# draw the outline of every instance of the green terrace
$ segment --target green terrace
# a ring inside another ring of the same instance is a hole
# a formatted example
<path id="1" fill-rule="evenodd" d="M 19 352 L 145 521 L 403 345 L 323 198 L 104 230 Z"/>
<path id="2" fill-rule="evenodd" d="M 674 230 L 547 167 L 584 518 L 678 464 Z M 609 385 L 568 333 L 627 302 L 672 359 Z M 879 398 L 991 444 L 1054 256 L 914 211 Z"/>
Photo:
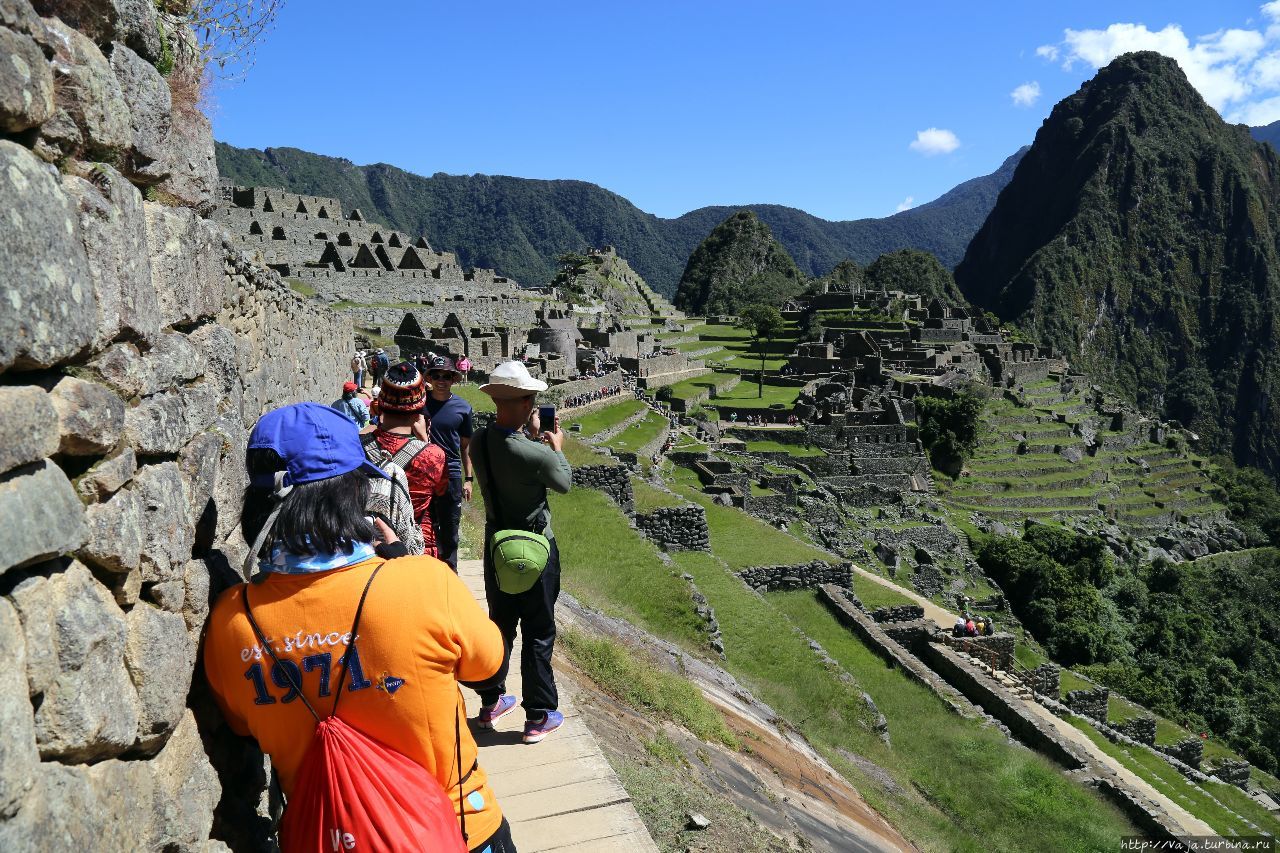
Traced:
<path id="1" fill-rule="evenodd" d="M 635 399 L 629 399 L 600 408 L 569 420 L 568 425 L 577 424 L 581 428 L 576 432 L 583 437 L 592 437 L 616 425 L 637 414 L 646 407 L 645 402 Z"/>
<path id="2" fill-rule="evenodd" d="M 623 430 L 604 444 L 614 450 L 635 453 L 658 437 L 666 423 L 666 418 L 653 411 L 648 411 L 643 417 Z"/>

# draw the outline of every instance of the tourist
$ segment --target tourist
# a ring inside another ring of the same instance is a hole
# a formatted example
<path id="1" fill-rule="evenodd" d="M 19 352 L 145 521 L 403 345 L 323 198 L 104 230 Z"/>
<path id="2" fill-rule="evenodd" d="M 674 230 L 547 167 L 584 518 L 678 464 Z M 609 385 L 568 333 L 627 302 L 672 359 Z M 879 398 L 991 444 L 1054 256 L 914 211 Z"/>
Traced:
<path id="1" fill-rule="evenodd" d="M 372 382 L 374 386 L 380 386 L 383 378 L 389 368 L 389 359 L 385 352 L 382 348 L 378 348 L 373 356 L 371 368 L 372 370 Z"/>
<path id="2" fill-rule="evenodd" d="M 410 494 L 407 476 L 402 468 L 393 461 L 393 455 L 384 449 L 377 442 L 373 430 L 361 434 L 361 442 L 366 458 L 384 472 L 386 478 L 371 478 L 370 495 L 366 510 L 371 517 L 383 520 L 393 531 L 409 555 L 423 555 L 425 548 L 423 534 L 417 519 Z"/>
<path id="3" fill-rule="evenodd" d="M 957 616 L 957 617 L 953 626 L 953 637 L 961 637 L 965 635 L 966 621 L 963 617 Z"/>
<path id="4" fill-rule="evenodd" d="M 353 375 L 353 379 L 358 388 L 363 386 L 363 381 L 367 366 L 364 351 L 358 350 L 352 359 L 350 365 Z"/>
<path id="5" fill-rule="evenodd" d="M 966 635 L 971 637 L 973 636 L 977 636 L 977 630 L 976 625 L 972 617 L 966 615 L 965 631 Z"/>
<path id="6" fill-rule="evenodd" d="M 363 429 L 369 425 L 370 418 L 369 411 L 366 405 L 357 394 L 359 387 L 356 382 L 345 382 L 342 388 L 342 396 L 330 404 L 332 408 L 339 412 L 356 425 L 358 430 Z"/>
<path id="7" fill-rule="evenodd" d="M 461 381 L 465 384 L 467 377 L 472 366 L 472 361 L 464 354 L 457 359 L 456 366 L 458 371 L 461 375 Z"/>
<path id="8" fill-rule="evenodd" d="M 318 719 L 338 714 L 344 723 L 422 766 L 447 793 L 474 850 L 513 851 L 509 828 L 478 759 L 478 749 L 467 727 L 457 725 L 463 709 L 458 683 L 484 687 L 503 664 L 502 638 L 462 582 L 431 558 L 396 556 L 404 550 L 384 523 L 367 521 L 364 508 L 371 480 L 384 474 L 365 460 L 356 428 L 330 408 L 306 402 L 264 414 L 251 434 L 246 459 L 250 483 L 244 497 L 241 528 L 260 573 L 253 583 L 237 585 L 224 592 L 212 609 L 204 638 L 203 660 L 208 683 L 231 730 L 253 738 L 270 759 L 285 797 L 293 798 Z M 287 638 L 300 629 L 319 644 L 267 641 L 264 637 Z M 298 801 L 292 807 L 305 809 L 313 803 Z"/>
<path id="9" fill-rule="evenodd" d="M 522 429 L 535 413 L 536 394 L 547 389 L 547 384 L 530 376 L 522 362 L 506 362 L 496 367 L 480 390 L 494 399 L 496 413 L 492 425 L 477 432 L 469 448 L 486 507 L 484 581 L 490 616 L 498 625 L 509 653 L 519 628 L 522 638 L 521 673 L 525 715 L 523 742 L 538 743 L 563 724 L 552 666 L 552 654 L 556 632 L 554 609 L 560 586 L 560 564 L 547 501 L 547 488 L 566 494 L 572 485 L 571 468 L 562 451 L 563 436 L 558 423 L 540 425 L 540 442 L 528 441 Z M 525 592 L 509 593 L 500 589 L 491 542 L 496 531 L 517 528 L 544 536 L 549 543 L 549 556 L 537 580 Z M 476 723 L 491 728 L 495 721 L 514 709 L 517 699 L 505 692 L 506 664 L 491 688 L 480 691 L 482 706 Z"/>
<path id="10" fill-rule="evenodd" d="M 447 459 L 444 449 L 429 442 L 429 432 L 422 413 L 426 397 L 424 379 L 412 364 L 405 362 L 390 368 L 383 379 L 378 400 L 379 424 L 372 434 L 375 440 L 405 472 L 416 518 L 423 535 L 424 554 L 437 557 L 437 543 L 430 510 L 432 500 L 445 494 L 448 488 Z"/>
<path id="11" fill-rule="evenodd" d="M 985 621 L 985 625 L 984 636 L 992 636 L 994 633 L 994 627 L 993 620 L 988 616 Z"/>
<path id="12" fill-rule="evenodd" d="M 432 504 L 438 557 L 457 571 L 457 554 L 463 501 L 471 501 L 473 475 L 467 451 L 473 430 L 473 409 L 467 401 L 452 393 L 452 385 L 463 377 L 447 356 L 435 356 L 429 365 L 427 374 L 430 390 L 425 403 L 425 413 L 429 419 L 431 441 L 446 452 L 448 484 L 446 495 Z"/>

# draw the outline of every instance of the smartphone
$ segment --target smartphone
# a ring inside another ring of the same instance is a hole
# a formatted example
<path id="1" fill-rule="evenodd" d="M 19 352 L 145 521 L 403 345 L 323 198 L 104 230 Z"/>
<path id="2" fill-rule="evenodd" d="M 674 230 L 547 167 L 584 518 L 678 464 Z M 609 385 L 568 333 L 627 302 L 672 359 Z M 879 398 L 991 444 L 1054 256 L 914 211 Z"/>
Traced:
<path id="1" fill-rule="evenodd" d="M 539 407 L 539 419 L 542 431 L 547 432 L 555 432 L 555 427 L 556 407 L 553 405 L 543 405 Z"/>

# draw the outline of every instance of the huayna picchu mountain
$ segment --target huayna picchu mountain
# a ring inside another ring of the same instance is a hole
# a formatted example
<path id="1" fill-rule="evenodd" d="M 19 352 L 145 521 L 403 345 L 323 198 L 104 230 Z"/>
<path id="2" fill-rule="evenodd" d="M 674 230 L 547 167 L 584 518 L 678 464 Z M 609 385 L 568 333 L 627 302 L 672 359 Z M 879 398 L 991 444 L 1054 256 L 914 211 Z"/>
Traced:
<path id="1" fill-rule="evenodd" d="M 714 228 L 692 253 L 676 291 L 674 302 L 681 310 L 699 314 L 736 314 L 748 305 L 761 303 L 779 306 L 805 290 L 806 280 L 786 250 L 774 237 L 768 226 L 749 209 L 736 212 Z"/>
<path id="2" fill-rule="evenodd" d="M 971 302 L 1017 324 L 1033 338 L 1059 348 L 1073 363 L 1145 408 L 1177 419 L 1201 435 L 1207 446 L 1275 473 L 1280 467 L 1280 160 L 1272 147 L 1254 141 L 1247 127 L 1227 125 L 1190 84 L 1175 61 L 1150 51 L 1120 56 L 1053 109 L 955 272 L 958 285 Z"/>

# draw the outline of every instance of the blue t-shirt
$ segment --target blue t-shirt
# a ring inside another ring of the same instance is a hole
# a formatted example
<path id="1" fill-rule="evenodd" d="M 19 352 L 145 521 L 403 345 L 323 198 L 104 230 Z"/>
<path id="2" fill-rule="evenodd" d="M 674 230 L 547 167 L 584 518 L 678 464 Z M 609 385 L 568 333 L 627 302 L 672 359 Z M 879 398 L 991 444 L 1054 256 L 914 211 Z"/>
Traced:
<path id="1" fill-rule="evenodd" d="M 460 449 L 460 438 L 470 438 L 473 430 L 473 409 L 467 401 L 456 395 L 452 395 L 446 400 L 442 402 L 429 395 L 424 408 L 430 420 L 430 433 L 432 441 L 444 449 L 447 459 L 448 470 L 451 477 L 462 477 L 462 471 Z"/>

